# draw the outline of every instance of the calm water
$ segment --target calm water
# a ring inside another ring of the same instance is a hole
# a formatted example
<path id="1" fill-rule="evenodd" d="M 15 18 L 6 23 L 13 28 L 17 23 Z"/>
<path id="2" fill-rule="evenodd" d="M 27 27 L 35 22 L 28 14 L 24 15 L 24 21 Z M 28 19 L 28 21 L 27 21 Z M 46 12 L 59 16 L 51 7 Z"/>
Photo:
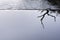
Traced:
<path id="1" fill-rule="evenodd" d="M 43 21 L 45 27 L 44 30 L 40 22 L 40 18 L 38 18 L 36 17 L 40 15 L 40 13 L 36 10 L 31 11 L 33 10 L 0 10 L 0 40 L 60 40 L 60 19 L 58 18 L 60 18 L 58 15 L 55 23 L 54 20 L 52 17 L 48 16 L 45 17 Z M 55 14 L 54 13 L 54 15 L 55 15 Z"/>
<path id="2" fill-rule="evenodd" d="M 41 24 L 41 22 L 40 22 L 40 18 L 36 18 L 41 15 L 37 10 L 0 10 L 0 40 L 60 40 L 60 19 L 59 20 L 60 16 L 56 16 L 54 13 L 52 15 L 55 15 L 57 19 L 56 19 L 56 22 L 54 21 L 54 18 L 46 15 L 46 17 L 44 18 L 43 23 L 44 23 L 44 30 Z M 28 0 L 0 0 L 0 9 L 29 9 L 30 8 L 30 9 L 36 9 L 37 8 L 37 9 L 41 9 L 42 8 L 42 9 L 45 9 L 45 8 L 52 8 L 52 9 L 55 9 L 56 7 L 51 5 L 48 5 L 48 3 L 46 1 L 43 0 L 43 1 L 42 0 L 39 0 L 37 1 L 35 0 L 35 1 L 33 1 L 33 2 L 30 0 L 29 1 Z M 27 1 L 28 1 L 28 2 Z"/>

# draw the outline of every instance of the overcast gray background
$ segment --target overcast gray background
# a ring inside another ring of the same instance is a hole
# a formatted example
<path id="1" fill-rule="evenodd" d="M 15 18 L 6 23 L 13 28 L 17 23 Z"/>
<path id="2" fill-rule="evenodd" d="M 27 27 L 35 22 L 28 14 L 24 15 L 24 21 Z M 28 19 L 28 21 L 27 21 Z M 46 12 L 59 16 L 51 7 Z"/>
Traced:
<path id="1" fill-rule="evenodd" d="M 48 16 L 45 17 L 43 21 L 43 22 L 45 26 L 44 30 L 42 26 L 40 23 L 40 18 L 38 18 L 36 17 L 40 15 L 40 13 L 36 10 L 31 11 L 33 10 L 19 10 L 21 11 L 17 10 L 0 10 L 0 40 L 60 40 L 60 18 L 59 20 L 60 17 L 58 16 L 57 15 L 57 19 L 55 23 L 54 20 L 52 17 Z"/>
<path id="2" fill-rule="evenodd" d="M 1 9 L 8 10 L 6 9 L 11 10 L 15 10 L 28 9 L 46 9 L 47 8 L 56 9 L 56 7 L 51 5 L 49 5 L 49 3 L 47 1 L 43 0 L 0 0 L 0 11 Z"/>

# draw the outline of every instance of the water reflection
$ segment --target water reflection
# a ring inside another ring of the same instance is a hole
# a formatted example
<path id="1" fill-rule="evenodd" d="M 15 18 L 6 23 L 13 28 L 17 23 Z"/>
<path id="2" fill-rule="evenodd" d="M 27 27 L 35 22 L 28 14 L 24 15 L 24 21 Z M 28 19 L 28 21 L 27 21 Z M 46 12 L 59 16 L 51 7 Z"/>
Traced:
<path id="1" fill-rule="evenodd" d="M 44 31 L 43 29 L 41 23 L 40 25 L 40 20 L 36 17 L 42 14 L 44 13 L 38 14 L 40 13 L 35 10 L 31 11 L 33 10 L 17 10 L 19 11 L 15 10 L 4 10 L 6 11 L 2 10 L 2 12 L 0 9 L 0 40 L 10 40 L 8 39 L 15 40 L 51 40 L 49 39 L 54 40 L 58 40 L 59 39 L 60 40 L 60 18 L 59 20 L 60 17 L 57 17 L 56 23 L 54 22 L 52 17 L 46 15 L 44 20 L 43 21 L 45 27 Z M 47 23 L 46 24 L 46 22 L 47 22 Z"/>
<path id="2" fill-rule="evenodd" d="M 40 20 L 43 27 L 44 29 L 44 25 L 43 22 L 42 22 L 44 18 L 46 15 L 50 16 L 54 18 L 54 21 L 56 21 L 56 16 L 51 15 L 51 13 L 57 14 L 57 15 L 60 14 L 60 9 L 53 9 L 47 8 L 49 9 L 41 9 L 43 10 L 39 13 L 45 12 L 43 11 L 47 11 L 42 15 L 37 17 L 39 18 L 42 17 Z M 49 12 L 50 12 L 50 13 L 49 14 Z M 56 13 L 56 12 L 57 12 L 58 13 Z"/>

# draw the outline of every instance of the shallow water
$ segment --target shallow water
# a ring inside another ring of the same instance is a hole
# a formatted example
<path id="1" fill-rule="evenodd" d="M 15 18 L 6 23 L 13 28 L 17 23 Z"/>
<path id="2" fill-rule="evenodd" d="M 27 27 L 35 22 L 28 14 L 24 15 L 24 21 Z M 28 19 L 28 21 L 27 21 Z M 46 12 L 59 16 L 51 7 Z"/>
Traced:
<path id="1" fill-rule="evenodd" d="M 60 28 L 60 20 L 58 15 L 55 23 L 54 20 L 52 17 L 46 15 L 46 16 L 43 21 L 44 25 L 45 29 L 44 27 L 44 30 L 40 22 L 40 18 L 38 18 L 36 17 L 40 15 L 39 11 L 38 13 L 37 10 L 32 10 L 34 11 L 30 10 L 0 10 L 0 40 L 60 40 L 60 30 L 59 32 Z"/>

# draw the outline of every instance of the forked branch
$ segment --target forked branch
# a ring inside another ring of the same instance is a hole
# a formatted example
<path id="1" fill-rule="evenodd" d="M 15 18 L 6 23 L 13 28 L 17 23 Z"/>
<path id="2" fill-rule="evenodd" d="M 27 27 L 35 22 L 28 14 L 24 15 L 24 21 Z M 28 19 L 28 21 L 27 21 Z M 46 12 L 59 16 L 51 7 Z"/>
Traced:
<path id="1" fill-rule="evenodd" d="M 40 20 L 43 27 L 44 29 L 44 25 L 43 22 L 42 22 L 45 16 L 47 15 L 53 17 L 54 17 L 54 21 L 56 21 L 56 17 L 50 14 L 49 15 L 49 11 L 55 12 L 56 10 L 59 14 L 60 12 L 60 10 L 55 9 L 57 10 L 53 9 L 45 9 L 41 11 L 42 12 L 44 12 L 44 10 L 46 11 L 43 15 L 39 16 L 38 17 L 38 18 L 42 17 Z"/>

